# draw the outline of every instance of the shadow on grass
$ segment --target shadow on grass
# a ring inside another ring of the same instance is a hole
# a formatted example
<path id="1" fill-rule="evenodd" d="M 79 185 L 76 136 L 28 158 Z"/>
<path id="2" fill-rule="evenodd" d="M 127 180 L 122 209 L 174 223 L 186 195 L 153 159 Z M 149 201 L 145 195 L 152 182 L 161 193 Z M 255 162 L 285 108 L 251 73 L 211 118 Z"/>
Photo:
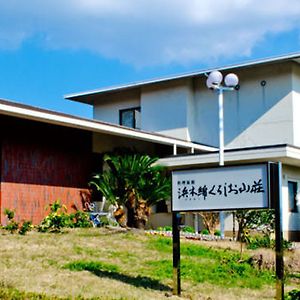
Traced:
<path id="1" fill-rule="evenodd" d="M 112 279 L 120 281 L 124 283 L 129 284 L 136 287 L 141 287 L 146 289 L 150 289 L 162 291 L 170 291 L 171 289 L 170 287 L 161 283 L 157 280 L 144 276 L 138 276 L 136 277 L 124 274 L 119 271 L 117 266 L 100 262 L 88 261 L 78 261 L 65 265 L 64 267 L 73 271 L 84 271 L 82 270 L 88 271 L 99 277 Z"/>

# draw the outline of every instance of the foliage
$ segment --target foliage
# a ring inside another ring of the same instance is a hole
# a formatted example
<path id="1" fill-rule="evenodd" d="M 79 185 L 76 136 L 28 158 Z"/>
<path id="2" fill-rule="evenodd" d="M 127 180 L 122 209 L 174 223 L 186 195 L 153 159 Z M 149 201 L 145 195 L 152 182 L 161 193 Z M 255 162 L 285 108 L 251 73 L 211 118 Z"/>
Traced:
<path id="1" fill-rule="evenodd" d="M 15 233 L 18 229 L 19 225 L 14 219 L 15 213 L 13 210 L 10 210 L 6 208 L 4 209 L 4 213 L 8 219 L 8 221 L 7 225 L 3 227 L 3 228 L 11 233 Z"/>
<path id="2" fill-rule="evenodd" d="M 59 200 L 58 200 L 53 203 L 49 205 L 50 213 L 46 216 L 38 227 L 39 232 L 52 232 L 56 233 L 61 232 L 61 228 L 86 228 L 92 226 L 89 216 L 87 212 L 80 211 L 76 211 L 75 213 L 68 214 L 67 209 L 65 205 L 61 204 Z"/>
<path id="3" fill-rule="evenodd" d="M 24 221 L 22 225 L 20 227 L 18 233 L 22 235 L 24 235 L 33 228 L 32 222 L 30 221 Z"/>
<path id="4" fill-rule="evenodd" d="M 284 298 L 287 300 L 300 300 L 300 289 L 294 289 L 290 291 L 289 291 L 286 297 Z"/>
<path id="5" fill-rule="evenodd" d="M 270 235 L 264 234 L 260 234 L 252 235 L 248 234 L 246 239 L 245 241 L 248 249 L 250 249 L 254 250 L 260 248 L 275 248 L 275 240 L 270 238 Z M 284 249 L 288 249 L 291 247 L 292 243 L 286 240 L 283 240 L 283 247 Z"/>
<path id="6" fill-rule="evenodd" d="M 209 230 L 207 229 L 203 229 L 201 232 L 201 234 L 205 235 L 209 235 Z"/>
<path id="7" fill-rule="evenodd" d="M 215 212 L 201 212 L 200 215 L 201 215 L 204 226 L 208 231 L 209 233 L 207 234 L 213 234 L 217 225 L 219 224 L 219 213 Z"/>
<path id="8" fill-rule="evenodd" d="M 54 232 L 60 232 L 62 228 L 66 227 L 70 227 L 70 223 L 71 224 L 69 215 L 66 214 L 67 209 L 66 206 L 61 204 L 59 200 L 58 200 L 53 203 L 49 205 L 50 211 L 49 215 L 47 215 L 41 223 L 38 229 L 41 232 L 47 232 L 45 231 Z"/>
<path id="9" fill-rule="evenodd" d="M 82 211 L 79 210 L 74 213 L 70 214 L 69 219 L 70 217 L 71 222 L 70 223 L 70 227 L 79 228 L 87 228 L 92 227 L 92 222 L 90 221 L 90 217 L 88 213 L 83 211 Z"/>
<path id="10" fill-rule="evenodd" d="M 196 232 L 195 231 L 193 227 L 189 226 L 184 226 L 182 229 L 183 232 L 192 233 Z"/>
<path id="11" fill-rule="evenodd" d="M 221 235 L 221 231 L 219 230 L 215 230 L 214 235 L 220 237 Z"/>
<path id="12" fill-rule="evenodd" d="M 274 223 L 275 218 L 273 210 L 241 210 L 237 212 L 236 213 L 236 218 L 239 225 L 238 240 L 243 241 L 245 240 L 244 234 L 247 230 L 254 229 L 259 230 L 264 232 L 264 233 L 269 235 L 274 229 L 275 224 Z"/>
<path id="13" fill-rule="evenodd" d="M 18 223 L 18 222 L 14 220 L 15 215 L 15 211 L 5 208 L 4 210 L 4 214 L 7 216 L 8 220 L 8 224 L 2 228 L 13 234 L 13 233 L 17 232 L 22 235 L 24 235 L 33 228 L 32 223 L 31 221 L 23 221 L 23 223 Z"/>
<path id="14" fill-rule="evenodd" d="M 12 210 L 10 210 L 6 208 L 4 210 L 4 215 L 6 215 L 9 221 L 13 220 L 15 215 L 15 212 Z"/>
<path id="15" fill-rule="evenodd" d="M 172 231 L 172 226 L 166 226 L 162 227 L 158 227 L 157 230 L 160 231 Z"/>
<path id="16" fill-rule="evenodd" d="M 252 237 L 250 234 L 246 241 L 247 247 L 249 249 L 268 248 L 274 247 L 273 246 L 273 242 L 270 237 L 269 235 L 253 235 Z"/>
<path id="17" fill-rule="evenodd" d="M 169 199 L 171 192 L 171 186 L 170 179 L 165 176 L 165 171 L 163 167 L 154 164 L 158 158 L 152 158 L 147 155 L 134 154 L 112 155 L 106 154 L 103 161 L 107 164 L 108 169 L 99 174 L 95 174 L 89 184 L 93 188 L 102 193 L 106 200 L 118 207 L 127 206 L 127 225 L 130 227 L 144 227 L 150 214 L 150 206 L 162 200 Z"/>

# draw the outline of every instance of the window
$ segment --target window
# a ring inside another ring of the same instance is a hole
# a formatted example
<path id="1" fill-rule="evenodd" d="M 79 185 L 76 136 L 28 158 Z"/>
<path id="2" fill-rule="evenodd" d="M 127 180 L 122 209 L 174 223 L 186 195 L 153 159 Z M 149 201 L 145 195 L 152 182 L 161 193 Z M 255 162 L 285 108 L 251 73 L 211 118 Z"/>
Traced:
<path id="1" fill-rule="evenodd" d="M 297 212 L 297 197 L 298 187 L 298 183 L 294 181 L 288 181 L 288 193 L 289 207 L 289 211 L 292 212 Z"/>
<path id="2" fill-rule="evenodd" d="M 137 107 L 133 108 L 120 110 L 119 114 L 120 116 L 120 125 L 132 128 L 140 129 L 140 107 Z"/>

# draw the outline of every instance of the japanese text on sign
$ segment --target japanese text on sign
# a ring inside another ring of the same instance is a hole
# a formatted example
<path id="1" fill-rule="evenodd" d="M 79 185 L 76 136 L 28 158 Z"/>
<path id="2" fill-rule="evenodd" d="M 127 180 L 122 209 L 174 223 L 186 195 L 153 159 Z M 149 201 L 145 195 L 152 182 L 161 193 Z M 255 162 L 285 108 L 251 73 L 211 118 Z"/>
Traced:
<path id="1" fill-rule="evenodd" d="M 177 182 L 178 190 L 178 199 L 192 200 L 196 200 L 201 197 L 205 200 L 209 197 L 213 197 L 217 195 L 222 195 L 226 197 L 230 194 L 235 194 L 235 195 L 239 194 L 248 193 L 264 193 L 265 191 L 262 184 L 262 179 L 258 179 L 256 182 L 254 179 L 253 183 L 249 184 L 244 182 L 240 185 L 226 182 L 223 184 L 204 185 L 200 186 L 195 185 L 195 180 L 179 181 Z"/>
<path id="2" fill-rule="evenodd" d="M 234 209 L 251 208 L 267 208 L 269 205 L 268 168 L 268 164 L 259 164 L 255 165 L 235 166 L 229 167 L 215 168 L 194 170 L 172 171 L 172 211 L 212 210 Z"/>

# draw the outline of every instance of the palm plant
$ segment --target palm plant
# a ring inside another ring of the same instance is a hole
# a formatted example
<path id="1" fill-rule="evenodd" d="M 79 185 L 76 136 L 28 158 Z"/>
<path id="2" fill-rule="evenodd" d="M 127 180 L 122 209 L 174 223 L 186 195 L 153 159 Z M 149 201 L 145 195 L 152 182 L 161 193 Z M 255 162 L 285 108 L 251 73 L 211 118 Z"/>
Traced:
<path id="1" fill-rule="evenodd" d="M 127 207 L 127 225 L 130 227 L 144 227 L 150 214 L 150 206 L 160 201 L 170 198 L 171 188 L 170 180 L 164 174 L 164 167 L 153 165 L 157 160 L 157 158 L 152 158 L 147 155 L 132 154 L 118 155 L 110 155 L 108 154 L 104 156 L 104 161 L 107 163 L 108 169 L 99 174 L 94 175 L 89 185 L 96 187 L 111 204 L 124 205 Z"/>

